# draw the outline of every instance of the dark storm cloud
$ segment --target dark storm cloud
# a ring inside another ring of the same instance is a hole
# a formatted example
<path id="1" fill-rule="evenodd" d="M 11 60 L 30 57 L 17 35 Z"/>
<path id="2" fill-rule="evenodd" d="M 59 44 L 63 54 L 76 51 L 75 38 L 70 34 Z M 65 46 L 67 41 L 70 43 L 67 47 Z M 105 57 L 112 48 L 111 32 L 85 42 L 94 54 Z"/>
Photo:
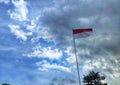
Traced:
<path id="1" fill-rule="evenodd" d="M 103 68 L 101 67 L 104 66 L 104 71 L 108 71 L 110 73 L 112 72 L 114 75 L 117 71 L 119 74 L 120 69 L 116 69 L 119 67 L 120 63 L 120 45 L 119 47 L 120 39 L 120 32 L 119 34 L 120 28 L 120 24 L 119 26 L 120 18 L 120 9 L 119 11 L 120 5 L 119 6 L 120 1 L 118 0 L 96 0 L 98 1 L 90 0 L 68 0 L 70 1 L 63 0 L 60 2 L 57 0 L 53 0 L 53 5 L 48 7 L 44 7 L 41 12 L 42 14 L 42 16 L 40 18 L 41 25 L 44 27 L 47 27 L 46 31 L 50 34 L 45 36 L 47 36 L 51 35 L 54 41 L 61 47 L 70 46 L 68 45 L 72 44 L 72 30 L 73 28 L 77 28 L 92 27 L 93 29 L 93 33 L 97 36 L 99 37 L 96 37 L 96 40 L 90 41 L 90 42 L 89 45 L 85 46 L 85 44 L 83 48 L 80 46 L 77 47 L 78 51 L 78 55 L 82 56 L 84 57 L 80 58 L 81 64 L 83 64 L 86 59 L 84 56 L 86 56 L 89 61 L 90 59 L 92 64 L 93 63 L 94 64 L 93 67 L 97 69 Z M 80 52 L 81 54 L 79 47 L 82 49 L 88 48 L 87 49 L 91 51 L 86 55 L 81 55 Z M 94 62 L 96 61 L 100 62 L 100 65 L 96 66 L 93 62 Z M 106 67 L 104 64 L 105 61 L 102 60 L 107 60 L 106 63 Z M 103 36 L 99 36 L 95 34 L 100 34 L 100 35 L 104 34 Z M 91 45 L 94 44 L 94 47 L 88 46 Z M 103 33 L 106 33 L 110 35 L 106 35 Z M 107 65 L 111 65 L 110 67 Z M 112 69 L 115 68 L 116 70 Z"/>
<path id="2" fill-rule="evenodd" d="M 99 33 L 106 32 L 114 32 L 118 31 L 120 26 L 119 23 L 119 15 L 120 13 L 119 8 L 119 4 L 118 4 L 120 1 L 118 0 L 112 1 L 114 0 L 105 0 L 107 1 L 99 0 L 96 1 L 92 0 L 79 0 L 75 1 L 71 0 L 67 1 L 63 0 L 62 1 L 60 4 L 59 1 L 55 1 L 53 0 L 53 5 L 52 5 L 48 7 L 44 7 L 42 11 L 41 10 L 42 16 L 40 18 L 40 22 L 41 22 L 43 27 L 48 27 L 48 32 L 53 36 L 55 40 L 58 44 L 63 46 L 64 44 L 67 45 L 68 45 L 70 41 L 68 41 L 72 39 L 72 31 L 71 29 L 75 28 L 92 27 L 93 27 L 95 33 L 96 32 L 101 32 Z M 90 21 L 88 23 L 84 24 L 83 25 L 84 21 L 80 19 L 82 18 L 88 19 L 86 20 Z"/>
<path id="3" fill-rule="evenodd" d="M 32 9 L 31 7 L 32 11 L 37 11 L 33 13 L 35 14 L 33 15 L 38 14 L 40 15 L 39 22 L 40 27 L 38 26 L 37 30 L 36 30 L 38 34 L 35 34 L 41 38 L 41 37 L 47 41 L 52 41 L 60 47 L 62 47 L 66 48 L 70 46 L 72 46 L 72 29 L 75 28 L 81 28 L 92 27 L 93 29 L 93 33 L 94 33 L 96 38 L 90 41 L 91 40 L 86 41 L 81 44 L 81 40 L 78 40 L 80 43 L 77 47 L 79 59 L 81 65 L 85 65 L 84 64 L 86 60 L 90 60 L 90 62 L 93 66 L 96 69 L 100 70 L 101 67 L 103 69 L 101 70 L 107 71 L 110 73 L 115 74 L 117 71 L 119 74 L 120 69 L 116 69 L 120 66 L 120 45 L 119 47 L 120 39 L 120 32 L 119 34 L 120 28 L 120 23 L 119 25 L 120 19 L 120 9 L 119 11 L 120 5 L 119 6 L 120 1 L 118 0 L 71 0 L 60 0 L 62 1 L 56 0 L 52 0 L 54 1 L 48 1 L 48 3 L 43 1 L 39 1 L 41 2 L 37 4 L 37 6 L 33 4 Z M 104 33 L 111 34 L 109 35 L 105 35 Z M 40 3 L 45 3 L 42 5 L 40 5 Z M 41 10 L 39 11 L 38 12 L 38 7 Z M 101 36 L 97 35 L 95 34 L 99 34 L 103 36 Z M 115 68 L 116 70 L 112 69 Z M 38 0 L 36 1 L 39 2 Z M 118 33 L 117 35 L 115 34 Z"/>
<path id="4" fill-rule="evenodd" d="M 85 68 L 84 66 L 88 65 L 89 66 L 85 69 L 90 70 L 93 69 L 97 71 L 100 71 L 107 75 L 107 77 L 113 78 L 120 77 L 120 68 L 119 70 L 120 62 L 120 45 L 119 47 L 120 40 L 120 36 L 119 36 L 120 34 L 109 33 L 107 34 L 102 34 L 94 35 L 88 38 L 89 39 L 84 39 L 83 41 L 81 40 L 77 40 L 79 41 L 77 49 L 78 50 L 78 54 L 80 65 L 84 65 L 82 66 Z M 82 50 L 81 49 L 85 50 L 84 51 L 84 54 L 81 54 Z M 84 46 L 79 45 L 83 42 L 85 44 L 81 44 Z M 91 67 L 91 68 L 87 68 L 89 67 Z M 94 36 L 94 40 L 93 38 Z M 91 39 L 93 40 L 90 40 Z M 109 73 L 106 73 L 107 72 Z"/>

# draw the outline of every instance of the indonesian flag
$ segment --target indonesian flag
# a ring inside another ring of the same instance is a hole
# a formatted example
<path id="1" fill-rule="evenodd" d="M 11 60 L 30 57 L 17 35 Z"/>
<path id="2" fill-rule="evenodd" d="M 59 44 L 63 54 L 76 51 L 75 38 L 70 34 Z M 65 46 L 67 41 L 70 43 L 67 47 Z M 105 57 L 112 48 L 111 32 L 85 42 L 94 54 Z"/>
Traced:
<path id="1" fill-rule="evenodd" d="M 92 32 L 92 28 L 86 28 L 82 29 L 73 29 L 73 34 L 75 39 L 78 38 L 83 38 L 88 36 L 91 35 Z"/>

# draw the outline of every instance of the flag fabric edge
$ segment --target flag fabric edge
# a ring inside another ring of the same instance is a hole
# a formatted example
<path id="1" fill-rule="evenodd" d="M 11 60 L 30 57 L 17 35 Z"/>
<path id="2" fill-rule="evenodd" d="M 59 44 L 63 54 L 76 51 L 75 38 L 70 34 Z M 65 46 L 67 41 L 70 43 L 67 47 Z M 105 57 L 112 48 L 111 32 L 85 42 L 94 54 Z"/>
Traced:
<path id="1" fill-rule="evenodd" d="M 91 28 L 81 28 L 79 29 L 73 29 L 73 34 L 78 34 L 79 33 L 92 31 L 94 30 Z"/>

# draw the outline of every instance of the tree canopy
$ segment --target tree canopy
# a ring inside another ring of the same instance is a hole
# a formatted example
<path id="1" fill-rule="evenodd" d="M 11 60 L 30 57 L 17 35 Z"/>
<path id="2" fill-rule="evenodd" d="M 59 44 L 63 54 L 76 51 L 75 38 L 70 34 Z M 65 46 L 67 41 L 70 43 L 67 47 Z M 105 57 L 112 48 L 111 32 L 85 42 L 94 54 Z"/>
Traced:
<path id="1" fill-rule="evenodd" d="M 83 79 L 84 81 L 83 80 L 84 84 L 85 85 L 107 85 L 107 83 L 102 83 L 101 80 L 105 80 L 105 76 L 104 75 L 100 75 L 100 72 L 98 72 L 90 71 L 88 75 L 85 75 Z"/>

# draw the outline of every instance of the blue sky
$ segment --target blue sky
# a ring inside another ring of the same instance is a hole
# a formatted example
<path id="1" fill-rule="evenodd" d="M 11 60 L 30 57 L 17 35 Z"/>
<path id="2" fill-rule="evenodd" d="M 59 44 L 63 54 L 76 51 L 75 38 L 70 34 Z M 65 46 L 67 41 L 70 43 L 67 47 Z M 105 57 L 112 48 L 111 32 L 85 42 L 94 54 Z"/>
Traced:
<path id="1" fill-rule="evenodd" d="M 85 28 L 89 27 L 93 28 L 93 34 L 89 37 L 80 39 L 76 39 L 77 53 L 79 64 L 79 68 L 81 76 L 86 75 L 90 70 L 99 71 L 106 75 L 106 81 L 111 85 L 119 85 L 120 73 L 120 45 L 119 47 L 120 39 L 120 9 L 119 0 L 59 0 L 4 0 L 0 0 L 0 84 L 6 82 L 4 83 L 9 83 L 12 85 L 78 85 L 78 84 L 75 59 L 72 33 L 72 29 L 79 28 Z"/>

